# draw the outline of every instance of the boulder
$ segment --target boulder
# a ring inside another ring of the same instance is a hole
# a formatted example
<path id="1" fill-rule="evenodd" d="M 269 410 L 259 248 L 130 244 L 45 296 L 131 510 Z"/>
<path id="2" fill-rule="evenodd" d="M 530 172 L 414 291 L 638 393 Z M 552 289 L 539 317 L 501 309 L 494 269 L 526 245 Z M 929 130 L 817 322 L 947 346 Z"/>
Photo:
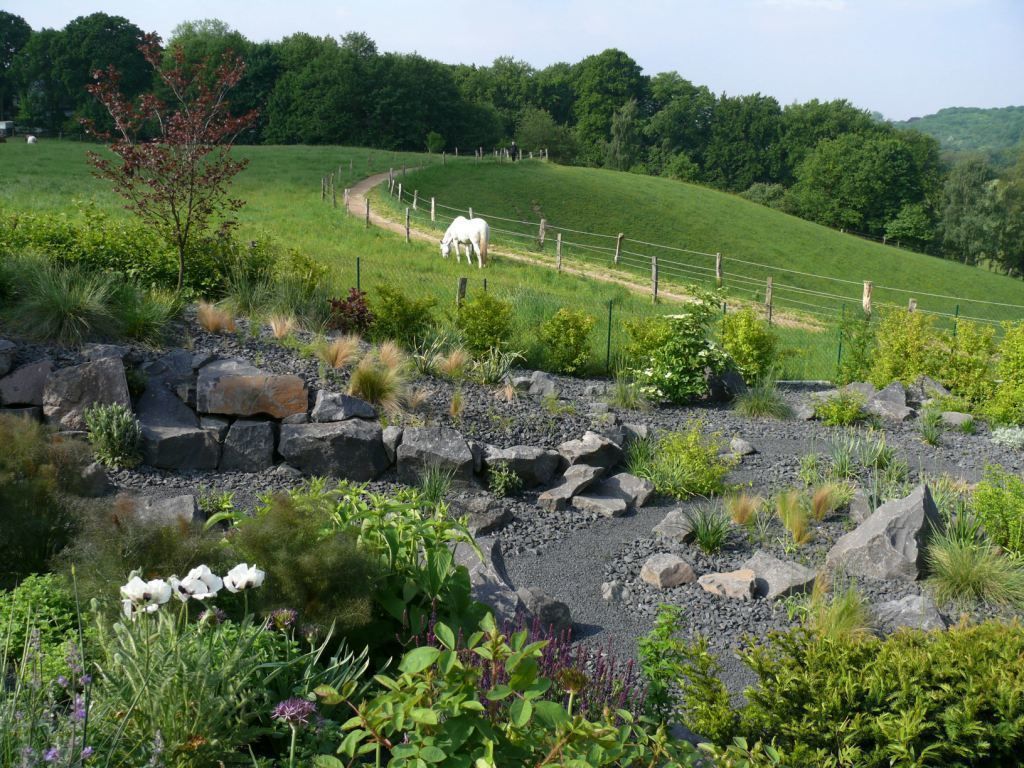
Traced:
<path id="1" fill-rule="evenodd" d="M 572 628 L 572 619 L 569 607 L 563 602 L 553 598 L 538 588 L 520 588 L 516 593 L 523 606 L 537 621 L 543 629 L 548 630 L 553 634 L 562 634 Z"/>
<path id="2" fill-rule="evenodd" d="M 974 418 L 971 414 L 953 411 L 945 411 L 941 413 L 941 419 L 944 426 L 952 428 L 960 428 L 969 423 L 973 422 Z"/>
<path id="3" fill-rule="evenodd" d="M 559 394 L 558 393 L 557 383 L 550 374 L 542 371 L 534 371 L 530 378 L 530 385 L 528 391 L 531 396 L 545 397 Z"/>
<path id="4" fill-rule="evenodd" d="M 650 439 L 653 435 L 651 428 L 643 424 L 624 423 L 621 425 L 626 437 L 624 447 L 629 445 L 633 440 L 644 439 Z"/>
<path id="5" fill-rule="evenodd" d="M 592 416 L 602 416 L 608 414 L 610 410 L 608 403 L 597 401 L 589 403 L 588 408 L 588 414 Z"/>
<path id="6" fill-rule="evenodd" d="M 486 468 L 503 461 L 521 478 L 525 487 L 532 487 L 550 483 L 559 465 L 560 458 L 558 453 L 552 450 L 532 446 L 519 445 L 508 448 L 497 448 L 493 446 L 486 446 L 483 459 Z"/>
<path id="7" fill-rule="evenodd" d="M 86 428 L 84 417 L 85 411 L 95 405 L 120 404 L 130 409 L 131 401 L 123 364 L 120 358 L 112 357 L 54 371 L 47 379 L 43 396 L 43 407 L 46 420 L 64 430 L 81 430 Z"/>
<path id="8" fill-rule="evenodd" d="M 549 511 L 557 511 L 565 509 L 569 501 L 576 495 L 591 486 L 603 473 L 603 469 L 586 465 L 574 465 L 567 469 L 558 485 L 541 493 L 537 501 L 540 506 Z"/>
<path id="9" fill-rule="evenodd" d="M 15 416 L 38 422 L 43 421 L 43 412 L 41 406 L 26 406 L 22 407 L 0 408 L 0 415 Z"/>
<path id="10" fill-rule="evenodd" d="M 842 387 L 842 391 L 855 393 L 861 395 L 866 402 L 870 401 L 878 391 L 873 384 L 866 382 L 852 382 Z M 832 395 L 836 394 L 836 390 L 832 392 L 823 393 L 824 399 L 828 399 Z"/>
<path id="11" fill-rule="evenodd" d="M 625 601 L 628 597 L 628 590 L 622 584 L 616 581 L 601 583 L 601 595 L 603 600 L 614 603 L 620 603 Z"/>
<path id="12" fill-rule="evenodd" d="M 859 487 L 854 492 L 853 497 L 849 506 L 849 514 L 852 521 L 858 525 L 864 522 L 874 511 L 874 507 L 868 493 Z"/>
<path id="13" fill-rule="evenodd" d="M 841 537 L 826 556 L 826 567 L 830 570 L 841 570 L 851 576 L 878 579 L 894 579 L 912 581 L 920 577 L 925 567 L 925 552 L 934 532 L 941 528 L 942 522 L 927 485 L 920 485 L 905 498 L 886 502 L 855 529 Z"/>
<path id="14" fill-rule="evenodd" d="M 653 483 L 649 480 L 641 478 L 626 472 L 621 472 L 602 481 L 593 489 L 597 495 L 620 498 L 625 502 L 628 508 L 635 509 L 645 506 L 655 491 Z"/>
<path id="15" fill-rule="evenodd" d="M 913 415 L 913 410 L 907 406 L 907 398 L 906 391 L 900 382 L 893 382 L 883 389 L 875 393 L 867 402 L 865 408 L 867 412 L 888 420 L 900 422 L 907 420 Z"/>
<path id="16" fill-rule="evenodd" d="M 453 484 L 464 486 L 471 484 L 474 471 L 474 456 L 466 441 L 458 431 L 444 427 L 417 427 L 404 429 L 401 443 L 396 450 L 398 481 L 410 485 L 416 485 L 427 470 L 433 468 L 451 473 Z"/>
<path id="17" fill-rule="evenodd" d="M 308 403 L 308 392 L 302 379 L 298 376 L 268 374 L 246 363 L 235 360 L 219 360 L 203 366 L 199 371 L 196 388 L 197 410 L 205 414 L 217 414 L 242 417 L 263 415 L 281 419 L 290 415 L 306 412 Z"/>
<path id="18" fill-rule="evenodd" d="M 581 439 L 567 441 L 559 445 L 557 449 L 562 458 L 563 466 L 570 466 L 581 464 L 597 467 L 607 470 L 619 464 L 623 458 L 623 450 L 612 441 L 592 431 L 587 431 Z"/>
<path id="19" fill-rule="evenodd" d="M 746 384 L 738 371 L 729 370 L 718 374 L 707 371 L 705 376 L 708 390 L 708 397 L 711 401 L 718 402 L 727 401 L 744 394 L 748 391 Z"/>
<path id="20" fill-rule="evenodd" d="M 584 396 L 591 398 L 601 398 L 607 395 L 608 391 L 608 386 L 603 384 L 589 384 L 584 387 Z"/>
<path id="21" fill-rule="evenodd" d="M 909 399 L 919 403 L 932 398 L 937 398 L 948 397 L 951 393 L 944 385 L 927 376 L 920 376 L 908 389 L 907 394 Z"/>
<path id="22" fill-rule="evenodd" d="M 104 495 L 112 488 L 105 468 L 98 462 L 92 462 L 81 470 L 79 477 L 78 491 L 83 497 L 96 498 Z"/>
<path id="23" fill-rule="evenodd" d="M 291 465 L 308 474 L 329 476 L 361 482 L 375 479 L 390 466 L 379 423 L 358 419 L 352 419 L 342 422 L 315 424 L 281 425 L 278 452 Z"/>
<path id="24" fill-rule="evenodd" d="M 757 450 L 747 441 L 739 437 L 735 437 L 730 440 L 729 451 L 731 453 L 738 456 L 744 456 L 756 454 Z"/>
<path id="25" fill-rule="evenodd" d="M 572 506 L 579 510 L 596 514 L 606 517 L 620 517 L 625 515 L 629 509 L 625 500 L 616 496 L 607 496 L 589 492 L 572 497 Z"/>
<path id="26" fill-rule="evenodd" d="M 473 458 L 473 471 L 474 475 L 482 474 L 484 468 L 484 460 L 486 451 L 489 446 L 482 442 L 472 439 L 466 441 Z"/>
<path id="27" fill-rule="evenodd" d="M 522 601 L 511 587 L 506 574 L 499 541 L 494 541 L 489 544 L 480 543 L 480 552 L 468 544 L 459 542 L 454 551 L 454 558 L 457 565 L 465 566 L 469 573 L 472 598 L 490 607 L 498 624 L 515 622 Z"/>
<path id="28" fill-rule="evenodd" d="M 663 519 L 652 529 L 652 533 L 659 538 L 670 542 L 683 543 L 692 541 L 695 537 L 690 516 L 681 507 L 669 511 Z"/>
<path id="29" fill-rule="evenodd" d="M 24 365 L 19 367 L 0 379 L 0 405 L 7 406 L 42 406 L 45 386 L 53 368 L 51 360 L 43 360 L 38 362 Z"/>
<path id="30" fill-rule="evenodd" d="M 649 557 L 641 568 L 640 577 L 643 581 L 653 586 L 664 589 L 694 582 L 697 579 L 692 567 L 679 556 L 669 553 L 659 553 Z"/>
<path id="31" fill-rule="evenodd" d="M 528 392 L 532 384 L 532 378 L 528 376 L 515 376 L 511 381 L 513 388 L 520 392 Z"/>
<path id="32" fill-rule="evenodd" d="M 310 416 L 312 422 L 335 422 L 354 418 L 375 419 L 377 415 L 375 408 L 369 403 L 359 398 L 345 394 L 328 392 L 321 390 L 317 394 L 314 406 Z"/>
<path id="33" fill-rule="evenodd" d="M 871 609 L 877 630 L 882 634 L 889 634 L 902 627 L 926 630 L 940 630 L 946 628 L 946 622 L 932 599 L 924 595 L 910 595 L 904 598 L 874 605 Z"/>
<path id="34" fill-rule="evenodd" d="M 386 453 L 390 463 L 396 462 L 397 449 L 401 442 L 403 434 L 403 427 L 391 425 L 384 428 L 382 433 L 382 437 Z"/>
<path id="35" fill-rule="evenodd" d="M 123 361 L 132 351 L 127 347 L 119 345 L 95 343 L 83 345 L 82 352 L 83 356 L 90 362 L 108 358 L 116 358 Z"/>
<path id="36" fill-rule="evenodd" d="M 143 439 L 143 461 L 150 466 L 173 470 L 199 470 L 217 469 L 221 450 L 216 431 L 203 428 L 194 412 L 175 395 L 166 379 L 150 378 L 145 390 L 137 403 L 137 416 L 139 420 Z"/>
<path id="37" fill-rule="evenodd" d="M 249 472 L 260 471 L 274 466 L 274 455 L 277 432 L 277 425 L 273 422 L 244 419 L 238 419 L 232 423 L 224 441 L 219 466 L 220 470 L 228 471 L 233 470 Z"/>
<path id="38" fill-rule="evenodd" d="M 813 405 L 802 403 L 795 408 L 793 414 L 794 420 L 805 421 L 809 421 L 813 420 L 815 414 Z"/>
<path id="39" fill-rule="evenodd" d="M 199 420 L 199 426 L 215 435 L 219 443 L 223 443 L 230 427 L 230 421 L 226 418 L 215 416 L 202 416 Z"/>
<path id="40" fill-rule="evenodd" d="M 14 358 L 16 350 L 16 345 L 11 341 L 4 339 L 0 339 L 0 378 L 9 373 L 13 366 Z"/>
<path id="41" fill-rule="evenodd" d="M 475 537 L 487 535 L 500 529 L 513 520 L 512 512 L 486 495 L 475 495 L 467 498 L 457 498 L 449 501 L 449 512 L 456 517 L 467 517 L 470 533 Z"/>
<path id="42" fill-rule="evenodd" d="M 753 595 L 769 599 L 774 599 L 807 592 L 812 589 L 817 575 L 812 569 L 793 562 L 782 561 L 763 551 L 758 551 L 742 565 L 742 569 L 753 571 L 755 578 Z"/>
<path id="43" fill-rule="evenodd" d="M 730 599 L 749 600 L 753 598 L 755 587 L 755 572 L 747 568 L 743 568 L 735 571 L 719 573 L 711 573 L 703 575 L 698 579 L 699 585 L 706 591 L 712 594 Z"/>
<path id="44" fill-rule="evenodd" d="M 137 520 L 144 523 L 157 526 L 169 526 L 178 524 L 182 522 L 189 524 L 199 519 L 199 509 L 196 496 L 188 494 L 163 498 L 155 497 L 146 497 L 136 500 L 135 511 Z"/>
<path id="45" fill-rule="evenodd" d="M 310 418 L 308 414 L 303 412 L 304 413 L 297 413 L 284 417 L 281 421 L 282 424 L 305 424 L 310 423 Z"/>

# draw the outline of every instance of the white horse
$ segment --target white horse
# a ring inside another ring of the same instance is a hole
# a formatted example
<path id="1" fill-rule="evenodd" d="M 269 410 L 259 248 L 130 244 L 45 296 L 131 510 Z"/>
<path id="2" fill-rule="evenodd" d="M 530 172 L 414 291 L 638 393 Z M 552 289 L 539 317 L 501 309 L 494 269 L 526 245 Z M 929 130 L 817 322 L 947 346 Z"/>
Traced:
<path id="1" fill-rule="evenodd" d="M 487 259 L 487 255 L 489 236 L 489 227 L 486 221 L 480 218 L 468 219 L 462 216 L 457 216 L 446 231 L 440 242 L 441 255 L 445 258 L 449 257 L 451 248 L 454 243 L 457 261 L 461 260 L 460 244 L 466 245 L 466 253 L 467 263 L 471 264 L 471 258 L 474 250 L 478 260 L 478 266 L 482 269 Z"/>

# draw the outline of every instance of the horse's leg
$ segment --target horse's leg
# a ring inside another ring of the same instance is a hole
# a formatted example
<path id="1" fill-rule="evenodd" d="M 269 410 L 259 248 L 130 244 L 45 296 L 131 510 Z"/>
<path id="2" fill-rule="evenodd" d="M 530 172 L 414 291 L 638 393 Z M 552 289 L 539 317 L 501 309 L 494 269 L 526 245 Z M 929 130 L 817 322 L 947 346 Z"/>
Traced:
<path id="1" fill-rule="evenodd" d="M 482 255 L 482 251 L 478 240 L 472 241 L 473 248 L 476 254 L 478 262 L 478 268 L 481 269 L 483 268 Z"/>

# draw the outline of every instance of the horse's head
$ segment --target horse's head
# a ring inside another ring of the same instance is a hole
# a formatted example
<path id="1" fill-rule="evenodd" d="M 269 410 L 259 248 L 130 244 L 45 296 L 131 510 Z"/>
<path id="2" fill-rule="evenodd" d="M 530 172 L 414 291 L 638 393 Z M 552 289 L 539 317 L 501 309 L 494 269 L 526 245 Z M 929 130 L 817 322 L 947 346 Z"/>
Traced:
<path id="1" fill-rule="evenodd" d="M 445 237 L 440 242 L 440 250 L 442 257 L 447 258 L 449 257 L 451 248 L 451 242 L 450 238 Z"/>

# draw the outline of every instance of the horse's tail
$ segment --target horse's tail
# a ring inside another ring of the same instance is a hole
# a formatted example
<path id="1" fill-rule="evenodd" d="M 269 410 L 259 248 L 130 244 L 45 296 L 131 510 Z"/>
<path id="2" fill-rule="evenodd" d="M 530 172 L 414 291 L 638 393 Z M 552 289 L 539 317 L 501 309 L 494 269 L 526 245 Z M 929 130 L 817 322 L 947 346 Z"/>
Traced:
<path id="1" fill-rule="evenodd" d="M 485 221 L 480 234 L 480 252 L 482 264 L 486 264 L 488 256 L 489 226 Z"/>

